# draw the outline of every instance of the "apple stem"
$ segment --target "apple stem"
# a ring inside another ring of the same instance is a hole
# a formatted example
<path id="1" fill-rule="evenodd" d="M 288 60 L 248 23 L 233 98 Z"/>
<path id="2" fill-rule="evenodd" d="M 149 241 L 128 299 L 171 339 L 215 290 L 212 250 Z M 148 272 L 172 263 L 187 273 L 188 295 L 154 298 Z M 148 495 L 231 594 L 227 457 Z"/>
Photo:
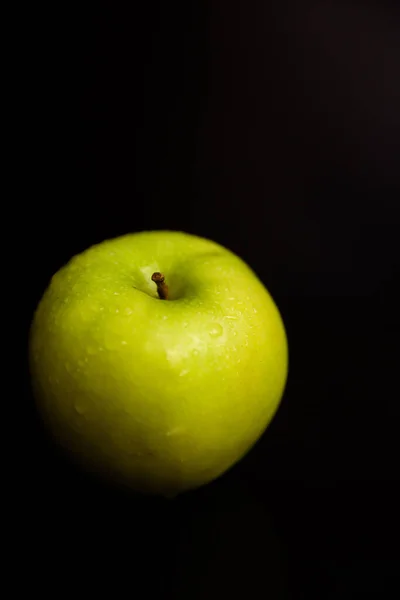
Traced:
<path id="1" fill-rule="evenodd" d="M 160 299 L 163 300 L 168 300 L 168 287 L 166 283 L 165 282 L 165 278 L 163 274 L 159 272 L 155 272 L 151 277 L 152 281 L 156 283 L 157 287 L 157 291 Z"/>

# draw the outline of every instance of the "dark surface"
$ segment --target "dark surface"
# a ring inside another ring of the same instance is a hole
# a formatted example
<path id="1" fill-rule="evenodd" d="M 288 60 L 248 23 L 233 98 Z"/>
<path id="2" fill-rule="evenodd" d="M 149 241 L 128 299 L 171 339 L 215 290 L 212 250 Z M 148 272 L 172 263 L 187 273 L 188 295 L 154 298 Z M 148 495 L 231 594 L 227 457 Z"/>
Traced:
<path id="1" fill-rule="evenodd" d="M 241 255 L 257 272 L 275 298 L 286 323 L 290 347 L 290 376 L 282 405 L 271 426 L 255 448 L 223 478 L 208 487 L 172 501 L 126 497 L 94 483 L 64 463 L 44 437 L 35 417 L 26 375 L 23 411 L 27 432 L 22 480 L 24 544 L 46 590 L 105 591 L 110 584 L 115 596 L 174 598 L 322 598 L 394 597 L 395 579 L 399 572 L 399 435 L 400 419 L 398 373 L 399 319 L 394 287 L 399 264 L 399 158 L 400 54 L 397 42 L 400 20 L 395 3 L 289 2 L 266 8 L 259 2 L 237 3 L 218 0 L 211 7 L 200 1 L 119 11 L 101 4 L 90 14 L 51 15 L 53 27 L 39 25 L 27 56 L 32 81 L 28 119 L 29 184 L 36 201 L 27 203 L 28 265 L 25 277 L 26 327 L 51 275 L 71 256 L 98 241 L 130 231 L 165 228 L 181 229 L 215 239 Z"/>

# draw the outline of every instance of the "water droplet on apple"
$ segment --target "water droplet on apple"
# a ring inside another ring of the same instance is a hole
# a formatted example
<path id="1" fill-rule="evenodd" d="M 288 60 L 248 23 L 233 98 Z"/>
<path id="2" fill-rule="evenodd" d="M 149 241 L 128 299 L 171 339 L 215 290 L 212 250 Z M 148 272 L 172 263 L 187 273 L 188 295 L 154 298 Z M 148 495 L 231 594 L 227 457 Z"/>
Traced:
<path id="1" fill-rule="evenodd" d="M 168 318 L 169 317 L 165 315 L 161 318 L 164 320 L 167 320 Z"/>
<path id="2" fill-rule="evenodd" d="M 119 296 L 117 295 L 121 295 L 117 292 L 114 292 L 114 295 Z"/>
<path id="3" fill-rule="evenodd" d="M 69 371 L 69 374 L 72 370 L 71 364 L 68 362 L 66 362 L 65 365 L 65 367 L 68 373 Z"/>
<path id="4" fill-rule="evenodd" d="M 185 369 L 183 369 L 179 374 L 180 377 L 182 377 L 188 374 L 189 372 L 189 370 Z"/>
<path id="5" fill-rule="evenodd" d="M 119 309 L 115 309 L 115 313 L 119 314 L 117 313 L 119 313 Z"/>
<path id="6" fill-rule="evenodd" d="M 121 342 L 122 345 L 127 345 L 127 341 L 123 340 Z"/>
<path id="7" fill-rule="evenodd" d="M 168 437 L 173 436 L 180 434 L 182 434 L 184 431 L 184 427 L 180 426 L 177 426 L 173 428 L 166 432 L 166 436 Z"/>
<path id="8" fill-rule="evenodd" d="M 223 327 L 218 323 L 214 323 L 212 326 L 212 327 L 209 332 L 209 335 L 212 337 L 218 337 L 222 335 L 223 333 Z"/>
<path id="9" fill-rule="evenodd" d="M 77 414 L 81 415 L 85 414 L 86 411 L 87 413 L 87 408 L 81 404 L 77 403 L 74 406 L 75 410 L 77 413 Z"/>
<path id="10" fill-rule="evenodd" d="M 96 353 L 96 348 L 92 346 L 88 346 L 86 349 L 87 353 L 90 355 L 92 355 Z"/>
<path id="11" fill-rule="evenodd" d="M 256 313 L 258 312 L 257 309 L 253 308 L 253 312 Z"/>
<path id="12" fill-rule="evenodd" d="M 125 309 L 125 314 L 129 315 L 132 314 L 133 310 L 132 312 L 132 309 L 128 308 Z"/>

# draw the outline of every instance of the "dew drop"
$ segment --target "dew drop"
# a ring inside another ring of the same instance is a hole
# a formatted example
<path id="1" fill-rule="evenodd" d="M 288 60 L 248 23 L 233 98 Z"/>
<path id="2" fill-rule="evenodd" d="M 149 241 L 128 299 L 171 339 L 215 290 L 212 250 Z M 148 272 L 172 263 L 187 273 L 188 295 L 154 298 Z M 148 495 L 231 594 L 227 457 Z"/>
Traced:
<path id="1" fill-rule="evenodd" d="M 223 327 L 218 323 L 214 323 L 212 326 L 212 327 L 209 332 L 209 335 L 212 337 L 220 337 L 223 333 Z"/>
<path id="2" fill-rule="evenodd" d="M 125 314 L 130 315 L 131 315 L 133 311 L 132 310 L 131 308 L 126 308 L 125 310 Z"/>
<path id="3" fill-rule="evenodd" d="M 185 369 L 183 369 L 179 374 L 180 377 L 182 377 L 188 374 L 189 372 L 189 370 Z"/>
<path id="4" fill-rule="evenodd" d="M 123 340 L 121 341 L 121 345 L 127 345 L 127 341 Z"/>

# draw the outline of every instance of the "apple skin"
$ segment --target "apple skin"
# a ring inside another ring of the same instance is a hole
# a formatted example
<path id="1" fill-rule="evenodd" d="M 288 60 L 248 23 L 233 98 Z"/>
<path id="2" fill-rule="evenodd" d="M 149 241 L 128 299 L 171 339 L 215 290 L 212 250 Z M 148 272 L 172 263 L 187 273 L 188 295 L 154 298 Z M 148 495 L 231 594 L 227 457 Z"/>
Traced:
<path id="1" fill-rule="evenodd" d="M 288 369 L 288 344 L 282 319 L 271 296 L 251 269 L 232 252 L 212 241 L 181 232 L 155 231 L 130 234 L 95 245 L 72 259 L 54 275 L 36 310 L 31 327 L 29 349 L 32 384 L 38 410 L 52 435 L 66 452 L 86 469 L 109 480 L 138 491 L 169 496 L 206 484 L 221 475 L 245 454 L 263 433 L 276 412 L 285 387 Z M 151 276 L 155 272 L 163 273 L 169 288 L 169 300 L 160 299 Z"/>

